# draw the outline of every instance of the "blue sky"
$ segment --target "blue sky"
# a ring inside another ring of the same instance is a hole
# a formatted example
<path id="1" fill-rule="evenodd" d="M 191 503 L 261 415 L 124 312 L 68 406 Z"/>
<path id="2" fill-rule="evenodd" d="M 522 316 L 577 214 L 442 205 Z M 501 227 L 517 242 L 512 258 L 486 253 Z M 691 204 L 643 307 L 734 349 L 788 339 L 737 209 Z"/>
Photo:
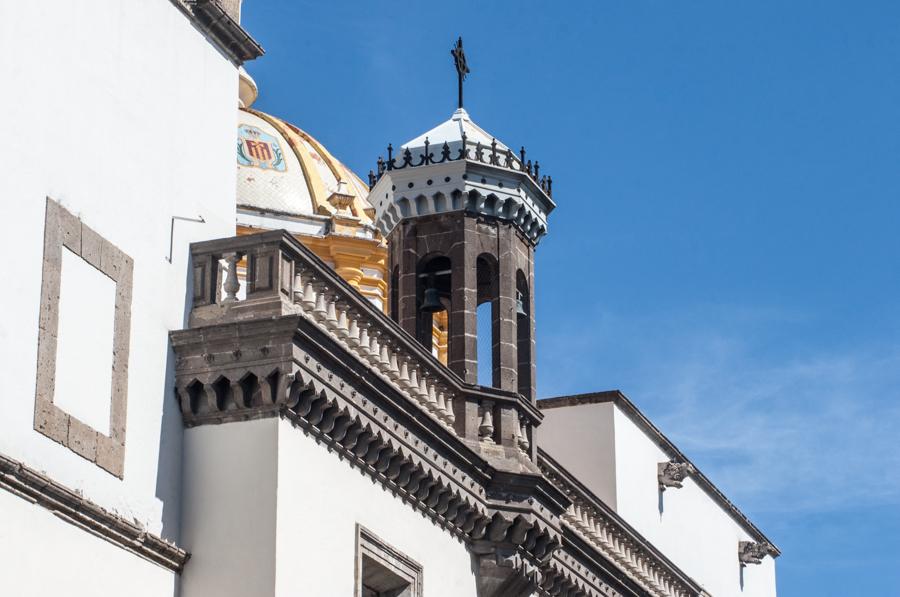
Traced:
<path id="1" fill-rule="evenodd" d="M 614 388 L 623 390 L 783 549 L 777 576 L 781 595 L 896 595 L 900 572 L 900 166 L 900 2 L 763 1 L 749 2 L 537 2 L 355 3 L 245 0 L 244 23 L 269 53 L 247 67 L 262 89 L 257 106 L 305 128 L 363 177 L 389 142 L 400 144 L 447 118 L 455 107 L 455 77 L 448 49 L 463 34 L 472 72 L 466 86 L 466 106 L 475 121 L 513 147 L 524 144 L 554 179 L 555 212 L 537 254 L 538 385 L 541 397 Z"/>

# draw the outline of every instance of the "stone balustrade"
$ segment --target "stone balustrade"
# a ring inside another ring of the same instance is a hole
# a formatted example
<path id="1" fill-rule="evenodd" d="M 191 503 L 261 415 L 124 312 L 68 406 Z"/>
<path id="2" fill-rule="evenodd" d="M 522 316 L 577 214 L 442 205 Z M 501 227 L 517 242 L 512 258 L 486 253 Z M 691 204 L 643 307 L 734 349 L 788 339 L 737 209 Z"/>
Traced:
<path id="1" fill-rule="evenodd" d="M 336 274 L 333 270 L 286 232 L 274 231 L 192 244 L 194 301 L 189 326 L 195 329 L 219 324 L 300 315 L 341 344 L 344 349 L 369 368 L 369 372 L 390 384 L 441 425 L 464 439 L 515 449 L 533 459 L 533 432 L 542 415 L 535 406 L 517 394 L 466 384 L 395 323 Z"/>

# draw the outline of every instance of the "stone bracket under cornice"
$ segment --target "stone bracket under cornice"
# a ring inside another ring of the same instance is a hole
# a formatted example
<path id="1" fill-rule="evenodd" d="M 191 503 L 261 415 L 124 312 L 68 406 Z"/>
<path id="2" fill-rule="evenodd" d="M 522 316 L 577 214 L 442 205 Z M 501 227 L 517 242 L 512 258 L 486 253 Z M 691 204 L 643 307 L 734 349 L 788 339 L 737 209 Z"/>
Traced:
<path id="1" fill-rule="evenodd" d="M 236 65 L 240 65 L 247 61 L 256 59 L 265 53 L 263 49 L 217 0 L 173 0 L 177 5 L 185 7 L 187 15 L 221 52 Z"/>
<path id="2" fill-rule="evenodd" d="M 657 472 L 658 482 L 660 491 L 665 491 L 668 487 L 677 488 L 682 488 L 684 480 L 689 476 L 696 473 L 696 468 L 690 462 L 680 461 L 673 459 L 668 461 L 658 463 Z"/>
<path id="3" fill-rule="evenodd" d="M 762 564 L 763 559 L 767 556 L 777 556 L 777 551 L 774 546 L 766 542 L 740 541 L 738 547 L 738 556 L 741 567 L 749 564 L 754 565 Z"/>

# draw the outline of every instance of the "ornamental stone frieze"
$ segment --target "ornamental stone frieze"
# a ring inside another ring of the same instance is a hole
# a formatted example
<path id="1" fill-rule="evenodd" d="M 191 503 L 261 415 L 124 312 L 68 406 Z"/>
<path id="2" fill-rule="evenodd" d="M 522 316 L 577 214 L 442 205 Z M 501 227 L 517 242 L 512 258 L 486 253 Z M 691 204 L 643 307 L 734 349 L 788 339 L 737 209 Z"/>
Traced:
<path id="1" fill-rule="evenodd" d="M 658 463 L 658 481 L 660 491 L 665 491 L 668 487 L 678 488 L 682 488 L 684 480 L 689 476 L 697 472 L 695 468 L 690 462 L 682 462 L 674 460 Z"/>
<path id="2" fill-rule="evenodd" d="M 740 541 L 738 547 L 738 554 L 741 565 L 756 564 L 761 564 L 764 558 L 768 555 L 774 555 L 778 552 L 771 544 L 763 542 L 745 541 Z"/>

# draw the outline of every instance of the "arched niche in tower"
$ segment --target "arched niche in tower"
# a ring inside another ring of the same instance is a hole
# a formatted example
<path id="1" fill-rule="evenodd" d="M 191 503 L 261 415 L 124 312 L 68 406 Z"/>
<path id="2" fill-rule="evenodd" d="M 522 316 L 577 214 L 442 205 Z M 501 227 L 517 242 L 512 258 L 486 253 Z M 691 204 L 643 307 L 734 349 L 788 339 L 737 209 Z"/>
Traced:
<path id="1" fill-rule="evenodd" d="M 517 374 L 518 392 L 526 398 L 533 399 L 532 392 L 532 325 L 531 310 L 532 306 L 530 290 L 527 277 L 522 270 L 518 269 L 516 273 L 516 330 L 517 362 Z"/>
<path id="2" fill-rule="evenodd" d="M 417 269 L 416 294 L 416 338 L 430 351 L 435 352 L 435 327 L 446 328 L 448 319 L 445 314 L 451 309 L 452 271 L 452 264 L 450 259 L 441 253 L 433 253 L 427 255 L 420 260 Z M 443 329 L 443 334 L 448 336 L 449 330 Z"/>

